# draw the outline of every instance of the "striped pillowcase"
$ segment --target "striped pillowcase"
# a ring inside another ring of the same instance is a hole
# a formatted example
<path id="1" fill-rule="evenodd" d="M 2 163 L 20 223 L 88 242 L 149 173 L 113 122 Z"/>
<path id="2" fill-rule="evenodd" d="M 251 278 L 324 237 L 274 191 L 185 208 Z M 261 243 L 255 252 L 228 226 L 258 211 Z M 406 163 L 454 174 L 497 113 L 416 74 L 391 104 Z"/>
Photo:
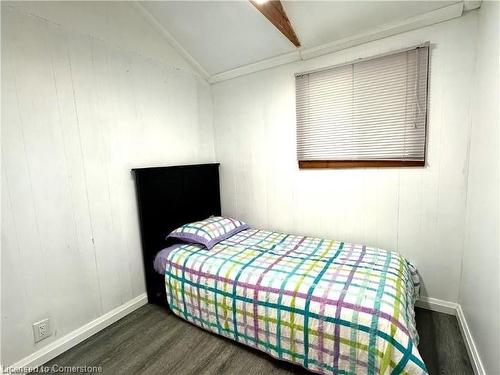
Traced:
<path id="1" fill-rule="evenodd" d="M 241 221 L 230 218 L 217 216 L 213 216 L 204 220 L 186 224 L 176 229 L 169 234 L 166 238 L 176 238 L 186 242 L 203 244 L 208 249 L 210 249 L 218 243 L 230 237 L 239 232 L 249 228 L 247 224 Z"/>

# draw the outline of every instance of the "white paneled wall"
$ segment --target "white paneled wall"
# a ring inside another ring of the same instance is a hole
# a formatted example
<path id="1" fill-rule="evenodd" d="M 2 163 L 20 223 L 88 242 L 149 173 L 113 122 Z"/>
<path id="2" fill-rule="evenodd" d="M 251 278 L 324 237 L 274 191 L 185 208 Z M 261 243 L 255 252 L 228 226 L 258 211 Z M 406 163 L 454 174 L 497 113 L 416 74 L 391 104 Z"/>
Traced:
<path id="1" fill-rule="evenodd" d="M 463 310 L 484 365 L 486 374 L 500 374 L 500 277 L 499 273 L 500 261 L 500 116 L 500 2 L 483 2 L 479 15 L 477 45 L 476 76 L 473 93 L 470 156 L 468 186 L 463 267 L 459 301 Z"/>
<path id="2" fill-rule="evenodd" d="M 425 295 L 449 301 L 457 301 L 463 248 L 466 187 L 466 167 L 470 117 L 469 113 L 474 63 L 477 14 L 473 12 L 461 18 L 366 44 L 316 59 L 282 66 L 212 85 L 214 116 L 216 156 L 221 163 L 222 212 L 241 218 L 258 227 L 364 243 L 385 248 L 398 250 L 417 266 L 423 278 Z M 299 170 L 296 162 L 294 73 L 329 66 L 418 44 L 426 41 L 431 41 L 428 147 L 427 168 L 331 170 Z"/>
<path id="3" fill-rule="evenodd" d="M 134 45 L 133 41 L 111 37 L 108 29 L 96 36 L 91 34 L 97 18 L 92 15 L 109 12 L 112 5 L 124 24 L 121 29 L 115 25 L 115 34 L 140 33 L 136 38 L 150 44 L 154 31 L 125 3 L 96 3 L 78 4 L 73 13 L 60 19 L 81 19 L 76 26 L 58 24 L 59 9 L 52 4 L 32 6 L 2 6 L 2 330 L 2 363 L 9 365 L 144 292 L 144 284 L 134 183 L 130 169 L 139 166 L 205 162 L 214 160 L 214 151 L 210 89 L 166 43 L 163 51 Z M 55 331 L 52 337 L 34 345 L 31 323 L 49 316 Z M 87 34 L 83 18 L 87 17 Z"/>
<path id="4" fill-rule="evenodd" d="M 49 20 L 52 24 L 62 26 L 67 30 L 91 36 L 126 51 L 130 51 L 175 68 L 191 70 L 189 63 L 176 53 L 173 47 L 168 44 L 162 36 L 151 27 L 133 5 L 131 1 L 93 1 L 89 0 L 79 1 L 26 1 L 2 1 L 2 9 L 7 6 L 15 9 L 20 12 L 42 19 Z"/>

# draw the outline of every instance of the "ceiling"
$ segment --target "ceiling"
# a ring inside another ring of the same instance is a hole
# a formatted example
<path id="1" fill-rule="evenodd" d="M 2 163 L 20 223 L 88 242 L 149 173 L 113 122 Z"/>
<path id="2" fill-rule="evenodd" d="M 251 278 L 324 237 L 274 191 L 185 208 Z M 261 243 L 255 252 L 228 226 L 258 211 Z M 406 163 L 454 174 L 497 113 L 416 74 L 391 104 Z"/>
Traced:
<path id="1" fill-rule="evenodd" d="M 287 14 L 290 19 L 303 47 L 313 47 L 354 35 L 384 24 L 399 21 L 438 9 L 454 3 L 456 1 L 287 1 L 283 3 Z"/>
<path id="2" fill-rule="evenodd" d="M 139 3 L 177 43 L 211 76 L 240 67 L 296 51 L 295 47 L 248 1 L 145 1 Z M 457 1 L 282 1 L 284 8 L 297 35 L 304 49 L 316 47 L 371 30 L 384 25 L 402 21 L 457 3 Z"/>

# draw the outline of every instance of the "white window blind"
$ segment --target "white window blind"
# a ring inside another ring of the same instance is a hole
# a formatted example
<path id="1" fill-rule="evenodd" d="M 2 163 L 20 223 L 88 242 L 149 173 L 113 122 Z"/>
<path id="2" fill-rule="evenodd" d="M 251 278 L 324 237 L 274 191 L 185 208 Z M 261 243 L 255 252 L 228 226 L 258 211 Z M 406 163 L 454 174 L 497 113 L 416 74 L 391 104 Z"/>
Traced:
<path id="1" fill-rule="evenodd" d="M 415 48 L 323 70 L 296 75 L 297 147 L 298 161 L 419 161 L 424 164 L 426 137 L 428 61 L 429 48 L 427 44 Z"/>

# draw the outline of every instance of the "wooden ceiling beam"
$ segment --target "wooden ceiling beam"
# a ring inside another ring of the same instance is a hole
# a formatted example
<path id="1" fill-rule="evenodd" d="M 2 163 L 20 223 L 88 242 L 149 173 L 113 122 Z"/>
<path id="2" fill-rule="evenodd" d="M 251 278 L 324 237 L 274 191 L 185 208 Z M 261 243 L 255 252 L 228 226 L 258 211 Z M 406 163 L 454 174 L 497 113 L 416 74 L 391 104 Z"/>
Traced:
<path id="1" fill-rule="evenodd" d="M 278 0 L 272 0 L 265 2 L 259 2 L 255 0 L 249 0 L 271 23 L 288 39 L 297 47 L 300 47 L 300 42 L 292 26 L 280 1 Z"/>

